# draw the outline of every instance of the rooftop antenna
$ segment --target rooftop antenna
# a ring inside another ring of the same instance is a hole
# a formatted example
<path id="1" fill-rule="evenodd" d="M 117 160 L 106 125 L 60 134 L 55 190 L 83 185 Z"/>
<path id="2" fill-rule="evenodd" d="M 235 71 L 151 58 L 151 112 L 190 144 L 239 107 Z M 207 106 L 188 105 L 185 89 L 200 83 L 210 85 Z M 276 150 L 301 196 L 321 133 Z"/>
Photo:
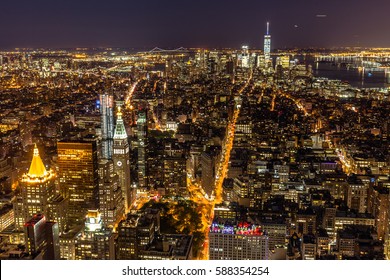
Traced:
<path id="1" fill-rule="evenodd" d="M 267 31 L 266 35 L 269 35 L 269 22 L 267 22 Z"/>

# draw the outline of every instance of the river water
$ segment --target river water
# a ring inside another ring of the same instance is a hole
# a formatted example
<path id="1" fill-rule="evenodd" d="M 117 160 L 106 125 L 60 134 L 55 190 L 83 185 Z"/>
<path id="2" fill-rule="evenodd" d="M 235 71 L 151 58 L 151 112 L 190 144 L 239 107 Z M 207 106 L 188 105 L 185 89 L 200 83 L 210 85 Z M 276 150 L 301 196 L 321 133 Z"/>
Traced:
<path id="1" fill-rule="evenodd" d="M 354 87 L 361 88 L 383 88 L 390 87 L 390 73 L 385 73 L 384 69 L 366 69 L 348 68 L 344 65 L 341 66 L 331 62 L 326 62 L 315 63 L 313 56 L 297 56 L 296 58 L 300 63 L 304 63 L 313 66 L 313 73 L 315 77 L 323 77 L 331 79 L 335 79 L 348 82 L 350 84 Z"/>

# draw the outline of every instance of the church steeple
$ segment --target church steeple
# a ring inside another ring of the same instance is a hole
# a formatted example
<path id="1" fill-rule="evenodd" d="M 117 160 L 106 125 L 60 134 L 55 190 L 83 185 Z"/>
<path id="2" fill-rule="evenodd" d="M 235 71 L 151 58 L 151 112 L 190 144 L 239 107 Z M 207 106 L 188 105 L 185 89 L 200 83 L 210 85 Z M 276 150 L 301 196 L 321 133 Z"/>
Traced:
<path id="1" fill-rule="evenodd" d="M 39 178 L 43 177 L 47 175 L 47 172 L 45 167 L 39 154 L 39 151 L 36 144 L 35 144 L 33 156 L 32 161 L 30 166 L 29 171 L 27 175 L 31 178 Z"/>
<path id="2" fill-rule="evenodd" d="M 117 116 L 117 120 L 114 135 L 114 139 L 127 139 L 128 136 L 127 135 L 124 125 L 122 117 L 121 107 L 119 107 L 118 109 Z"/>

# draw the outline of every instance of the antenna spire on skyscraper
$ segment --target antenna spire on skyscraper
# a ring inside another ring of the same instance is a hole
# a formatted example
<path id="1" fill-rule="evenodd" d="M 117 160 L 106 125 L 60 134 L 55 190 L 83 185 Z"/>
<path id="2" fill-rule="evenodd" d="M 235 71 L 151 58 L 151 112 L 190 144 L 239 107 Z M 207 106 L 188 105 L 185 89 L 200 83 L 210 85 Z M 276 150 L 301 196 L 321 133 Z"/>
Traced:
<path id="1" fill-rule="evenodd" d="M 269 22 L 267 22 L 267 28 L 266 35 L 264 35 L 264 53 L 265 67 L 268 68 L 271 61 L 271 55 L 270 57 L 271 49 L 271 36 L 269 33 Z"/>

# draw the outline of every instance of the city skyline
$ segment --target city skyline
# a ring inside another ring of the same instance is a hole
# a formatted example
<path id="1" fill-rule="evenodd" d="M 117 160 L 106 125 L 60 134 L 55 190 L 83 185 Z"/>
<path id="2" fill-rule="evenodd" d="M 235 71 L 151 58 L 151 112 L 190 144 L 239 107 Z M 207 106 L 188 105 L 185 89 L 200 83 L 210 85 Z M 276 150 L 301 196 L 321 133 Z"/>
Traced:
<path id="1" fill-rule="evenodd" d="M 281 0 L 276 3 L 249 0 L 238 3 L 231 1 L 214 1 L 210 3 L 203 1 L 184 3 L 177 1 L 162 2 L 153 0 L 146 3 L 141 1 L 131 2 L 118 0 L 108 3 L 101 1 L 86 1 L 80 2 L 70 1 L 65 4 L 42 1 L 37 4 L 22 0 L 11 3 L 4 3 L 0 15 L 2 19 L 0 30 L 0 49 L 29 48 L 109 47 L 150 48 L 157 46 L 165 48 L 182 46 L 187 47 L 204 47 L 208 48 L 233 47 L 248 45 L 252 48 L 262 48 L 262 36 L 265 32 L 265 22 L 270 21 L 272 34 L 277 34 L 273 39 L 273 48 L 304 47 L 339 47 L 346 46 L 379 47 L 390 46 L 390 38 L 383 33 L 383 28 L 390 25 L 390 20 L 386 15 L 386 11 L 390 10 L 390 2 L 383 0 L 377 0 L 368 7 L 366 1 L 338 1 L 332 0 L 325 3 L 321 1 L 289 1 Z"/>
<path id="2" fill-rule="evenodd" d="M 19 6 L 5 2 L 0 14 L 0 89 L 0 260 L 7 260 L 257 260 L 390 260 L 390 38 L 383 35 L 383 27 L 390 23 L 385 11 L 390 5 L 381 0 L 369 5 L 360 0 L 339 2 L 314 0 L 242 1 L 152 1 L 147 2 L 118 0 L 110 3 L 101 0 L 59 3 L 45 0 L 35 3 L 19 0 Z M 251 267 L 246 268 L 221 267 L 221 275 L 269 275 L 268 267 Z"/>

